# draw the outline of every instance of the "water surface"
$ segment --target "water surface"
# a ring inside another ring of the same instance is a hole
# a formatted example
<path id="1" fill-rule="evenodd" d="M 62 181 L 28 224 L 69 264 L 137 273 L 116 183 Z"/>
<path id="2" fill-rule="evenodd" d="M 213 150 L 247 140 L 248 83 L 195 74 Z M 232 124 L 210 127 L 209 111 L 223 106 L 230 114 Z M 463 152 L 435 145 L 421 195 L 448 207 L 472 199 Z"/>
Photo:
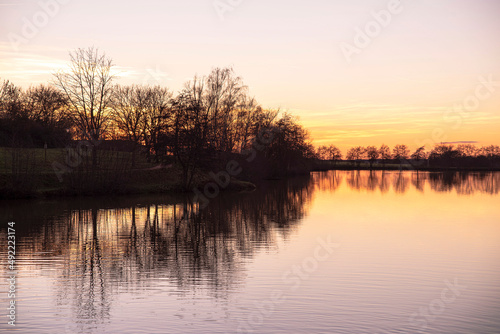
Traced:
<path id="1" fill-rule="evenodd" d="M 500 333 L 500 211 L 499 207 L 500 173 L 447 174 L 406 172 L 330 171 L 284 181 L 265 183 L 256 192 L 242 194 L 226 193 L 212 200 L 206 208 L 201 208 L 189 198 L 172 196 L 151 196 L 32 201 L 4 201 L 0 203 L 0 240 L 7 240 L 7 221 L 16 221 L 17 271 L 17 333 L 401 333 Z M 7 291 L 7 248 L 1 247 L 0 289 Z M 2 291 L 0 302 L 5 315 L 8 301 Z M 12 330 L 3 316 L 0 329 Z"/>

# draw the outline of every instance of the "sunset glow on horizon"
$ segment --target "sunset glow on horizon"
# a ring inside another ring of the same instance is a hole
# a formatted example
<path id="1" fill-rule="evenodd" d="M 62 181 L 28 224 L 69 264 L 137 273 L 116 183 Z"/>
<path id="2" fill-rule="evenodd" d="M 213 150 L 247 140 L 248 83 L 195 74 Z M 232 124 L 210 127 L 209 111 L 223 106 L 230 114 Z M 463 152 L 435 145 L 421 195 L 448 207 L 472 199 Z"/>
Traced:
<path id="1" fill-rule="evenodd" d="M 118 84 L 160 84 L 177 93 L 194 75 L 207 75 L 212 68 L 231 66 L 264 108 L 278 108 L 298 116 L 311 135 L 314 146 L 334 144 L 344 152 L 351 146 L 406 144 L 412 149 L 444 142 L 474 142 L 479 146 L 500 144 L 500 22 L 500 3 L 496 0 L 466 0 L 420 1 L 400 0 L 313 1 L 243 1 L 209 0 L 166 1 L 150 0 L 141 2 L 56 0 L 0 0 L 0 80 L 8 80 L 24 88 L 53 80 L 52 73 L 70 63 L 68 53 L 75 49 L 95 46 L 112 58 L 119 73 Z"/>

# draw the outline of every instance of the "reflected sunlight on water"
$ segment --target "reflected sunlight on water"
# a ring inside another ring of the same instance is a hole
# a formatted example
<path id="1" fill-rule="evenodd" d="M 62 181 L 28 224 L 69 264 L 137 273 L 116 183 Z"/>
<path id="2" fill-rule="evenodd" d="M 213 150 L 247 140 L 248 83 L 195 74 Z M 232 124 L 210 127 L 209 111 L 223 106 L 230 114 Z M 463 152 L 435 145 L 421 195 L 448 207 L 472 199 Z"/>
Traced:
<path id="1" fill-rule="evenodd" d="M 16 221 L 18 333 L 401 333 L 497 333 L 500 323 L 496 315 L 500 313 L 500 213 L 498 207 L 500 173 L 438 173 L 346 171 L 330 171 L 285 181 L 268 182 L 252 193 L 220 195 L 202 210 L 187 197 L 155 196 L 2 202 L 0 237 L 6 241 L 6 221 Z M 6 291 L 6 248 L 1 248 L 1 288 Z M 5 320 L 0 329 L 7 328 Z"/>

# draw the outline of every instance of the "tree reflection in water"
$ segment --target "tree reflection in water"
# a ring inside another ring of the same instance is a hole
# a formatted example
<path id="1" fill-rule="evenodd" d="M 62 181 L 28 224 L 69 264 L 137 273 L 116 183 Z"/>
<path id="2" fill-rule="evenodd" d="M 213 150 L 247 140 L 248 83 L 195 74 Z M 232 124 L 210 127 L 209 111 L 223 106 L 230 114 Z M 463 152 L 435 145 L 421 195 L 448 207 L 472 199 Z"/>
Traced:
<path id="1" fill-rule="evenodd" d="M 271 248 L 280 240 L 285 240 L 307 212 L 314 188 L 310 187 L 310 176 L 263 184 L 258 191 L 242 194 L 224 194 L 214 199 L 205 209 L 201 209 L 187 197 L 168 197 L 97 199 L 85 199 L 57 202 L 16 202 L 1 212 L 4 219 L 27 222 L 17 236 L 30 242 L 20 242 L 19 252 L 26 255 L 26 262 L 43 271 L 52 265 L 51 272 L 57 275 L 56 300 L 61 308 L 71 307 L 79 331 L 83 332 L 91 326 L 102 324 L 108 320 L 113 296 L 118 291 L 134 291 L 166 282 L 178 292 L 195 291 L 201 287 L 217 298 L 225 298 L 229 291 L 242 281 L 244 272 L 242 265 L 245 259 L 251 257 L 260 249 Z M 62 264 L 54 268 L 54 263 Z"/>
<path id="2" fill-rule="evenodd" d="M 256 192 L 240 194 L 226 193 L 212 200 L 204 210 L 187 197 L 168 196 L 103 198 L 56 201 L 22 201 L 3 204 L 0 215 L 3 221 L 24 222 L 17 225 L 18 250 L 23 256 L 26 270 L 39 270 L 44 274 L 56 276 L 56 300 L 61 308 L 71 307 L 79 333 L 88 328 L 109 321 L 112 301 L 118 291 L 134 291 L 161 285 L 181 294 L 203 288 L 211 296 L 224 299 L 244 279 L 244 261 L 262 249 L 269 249 L 286 239 L 307 213 L 314 191 L 336 192 L 342 188 L 359 191 L 386 193 L 391 190 L 403 194 L 413 189 L 420 191 L 454 191 L 459 195 L 480 192 L 498 194 L 500 186 L 500 173 L 439 173 L 371 171 L 331 171 L 310 174 L 311 176 L 261 184 Z"/>
<path id="3" fill-rule="evenodd" d="M 399 171 L 364 171 L 350 170 L 348 171 L 333 171 L 312 173 L 312 177 L 315 187 L 324 191 L 329 191 L 333 192 L 342 186 L 344 179 L 348 188 L 353 190 L 370 192 L 379 191 L 382 193 L 386 193 L 392 188 L 394 192 L 402 194 L 407 192 L 411 189 L 415 189 L 420 192 L 424 192 L 426 185 L 433 191 L 442 192 L 454 191 L 458 194 L 471 194 L 477 192 L 492 194 L 498 194 L 500 190 L 500 172 L 495 172 L 473 173 L 457 172 L 443 173 L 439 172 Z"/>

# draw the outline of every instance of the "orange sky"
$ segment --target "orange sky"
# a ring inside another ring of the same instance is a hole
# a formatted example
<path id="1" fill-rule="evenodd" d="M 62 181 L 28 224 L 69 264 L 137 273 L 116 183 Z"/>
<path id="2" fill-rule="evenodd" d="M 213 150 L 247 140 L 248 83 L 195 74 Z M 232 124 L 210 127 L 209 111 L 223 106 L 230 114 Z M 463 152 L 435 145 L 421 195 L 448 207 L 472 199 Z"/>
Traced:
<path id="1" fill-rule="evenodd" d="M 250 92 L 264 107 L 279 108 L 299 116 L 302 122 L 311 132 L 315 145 L 335 144 L 345 151 L 349 146 L 407 143 L 411 148 L 446 141 L 476 141 L 480 145 L 500 144 L 500 19 L 500 2 L 496 0 L 416 0 L 360 0 L 339 2 L 320 0 L 313 2 L 291 0 L 231 2 L 227 0 L 146 1 L 134 3 L 118 1 L 0 0 L 0 76 L 24 87 L 51 80 L 51 73 L 69 62 L 68 52 L 80 47 L 97 46 L 113 59 L 120 74 L 119 83 L 161 84 L 177 92 L 185 81 L 197 74 L 208 74 L 213 66 L 232 66 L 250 88 Z"/>

